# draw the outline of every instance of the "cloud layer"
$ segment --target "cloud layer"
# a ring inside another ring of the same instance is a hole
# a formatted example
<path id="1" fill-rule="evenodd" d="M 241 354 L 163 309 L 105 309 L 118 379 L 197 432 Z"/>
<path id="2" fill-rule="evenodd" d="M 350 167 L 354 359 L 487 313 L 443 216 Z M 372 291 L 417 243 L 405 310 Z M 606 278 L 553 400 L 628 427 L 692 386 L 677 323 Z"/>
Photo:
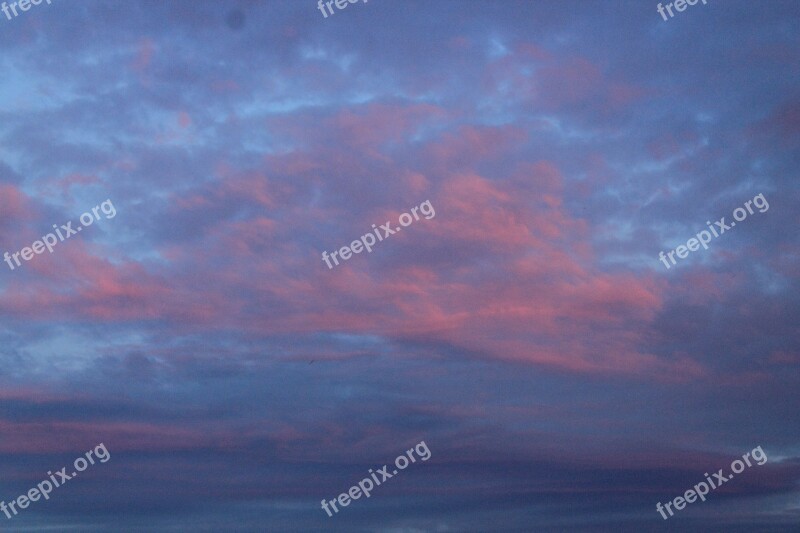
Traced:
<path id="1" fill-rule="evenodd" d="M 102 441 L 113 457 L 5 524 L 13 528 L 168 530 L 178 525 L 213 531 L 236 525 L 243 531 L 642 531 L 663 527 L 655 508 L 760 444 L 770 459 L 669 520 L 695 532 L 720 523 L 731 531 L 789 530 L 798 520 L 800 342 L 797 232 L 800 137 L 800 9 L 790 1 L 701 3 L 664 23 L 651 4 L 564 1 L 542 2 L 375 1 L 355 4 L 324 19 L 312 2 L 141 2 L 44 3 L 0 25 L 0 239 L 4 251 L 15 252 L 109 198 L 118 214 L 0 277 L 0 499 L 11 500 Z M 423 439 L 433 456 L 329 520 L 320 506 Z M 761 192 L 771 204 L 668 271 L 657 258 Z M 330 271 L 320 258 L 427 200 L 437 212 Z"/>

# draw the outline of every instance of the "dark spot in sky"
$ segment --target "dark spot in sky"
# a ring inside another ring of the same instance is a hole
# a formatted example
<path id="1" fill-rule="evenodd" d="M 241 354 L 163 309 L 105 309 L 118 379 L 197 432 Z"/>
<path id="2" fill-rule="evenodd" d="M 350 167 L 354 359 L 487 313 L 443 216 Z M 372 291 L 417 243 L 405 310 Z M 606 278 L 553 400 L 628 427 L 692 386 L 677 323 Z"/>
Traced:
<path id="1" fill-rule="evenodd" d="M 241 10 L 237 9 L 231 9 L 226 16 L 225 20 L 228 27 L 233 30 L 240 30 L 244 27 L 246 18 L 244 14 Z"/>

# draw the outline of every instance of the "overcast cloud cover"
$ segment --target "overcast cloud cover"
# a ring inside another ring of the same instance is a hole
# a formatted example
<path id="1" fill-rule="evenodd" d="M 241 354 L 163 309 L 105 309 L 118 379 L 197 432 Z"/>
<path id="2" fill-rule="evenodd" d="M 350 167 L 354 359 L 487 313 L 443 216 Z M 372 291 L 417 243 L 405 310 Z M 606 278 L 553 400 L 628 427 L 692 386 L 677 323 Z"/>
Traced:
<path id="1" fill-rule="evenodd" d="M 313 1 L 52 1 L 0 22 L 0 252 L 15 252 L 109 198 L 118 212 L 12 271 L 0 262 L 0 499 L 9 502 L 102 441 L 112 456 L 1 525 L 8 531 L 339 531 L 343 532 L 632 531 L 796 531 L 800 520 L 800 238 L 800 3 L 707 0 L 663 22 L 653 1 L 369 0 L 324 18 Z M 423 439 L 433 454 L 329 518 L 320 506 Z M 427 199 L 437 212 L 331 270 L 319 258 Z M 769 458 L 664 522 L 654 504 L 671 500 L 760 444 Z M 770 210 L 752 215 L 668 271 L 657 259 L 761 192 Z"/>

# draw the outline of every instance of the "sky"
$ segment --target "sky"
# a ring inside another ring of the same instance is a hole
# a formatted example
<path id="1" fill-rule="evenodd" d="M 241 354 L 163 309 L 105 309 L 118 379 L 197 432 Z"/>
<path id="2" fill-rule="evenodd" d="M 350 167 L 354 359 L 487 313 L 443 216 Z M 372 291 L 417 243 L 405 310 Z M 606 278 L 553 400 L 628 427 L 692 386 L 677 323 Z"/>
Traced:
<path id="1" fill-rule="evenodd" d="M 651 0 L 373 0 L 320 9 L 312 0 L 46 1 L 0 17 L 0 248 L 0 410 L 0 500 L 7 505 L 102 443 L 110 456 L 0 521 L 6 531 L 280 531 L 284 532 L 796 531 L 800 520 L 800 187 L 800 4 L 791 0 L 699 2 L 664 20 Z M 766 457 L 666 519 L 656 510 L 759 446 Z M 325 504 L 421 444 L 431 452 L 330 515 Z M 341 248 L 374 232 L 382 239 L 352 256 Z M 334 251 L 340 264 L 325 264 Z"/>

